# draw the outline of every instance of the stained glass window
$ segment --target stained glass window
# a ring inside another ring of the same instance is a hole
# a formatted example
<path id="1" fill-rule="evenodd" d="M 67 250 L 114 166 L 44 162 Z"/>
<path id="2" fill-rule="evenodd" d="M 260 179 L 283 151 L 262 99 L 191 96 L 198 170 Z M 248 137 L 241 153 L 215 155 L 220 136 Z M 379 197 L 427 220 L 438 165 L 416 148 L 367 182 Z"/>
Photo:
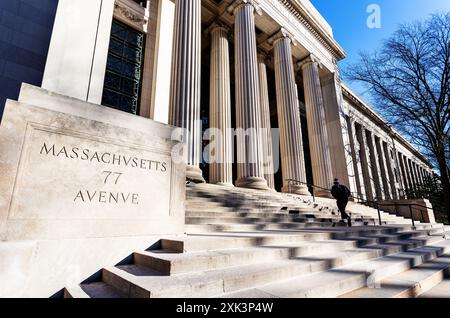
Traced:
<path id="1" fill-rule="evenodd" d="M 144 40 L 144 34 L 139 32 L 128 26 L 113 19 L 110 43 L 107 62 L 102 103 L 103 105 L 131 113 L 137 114 L 139 110 L 141 84 L 142 82 L 142 72 Z"/>

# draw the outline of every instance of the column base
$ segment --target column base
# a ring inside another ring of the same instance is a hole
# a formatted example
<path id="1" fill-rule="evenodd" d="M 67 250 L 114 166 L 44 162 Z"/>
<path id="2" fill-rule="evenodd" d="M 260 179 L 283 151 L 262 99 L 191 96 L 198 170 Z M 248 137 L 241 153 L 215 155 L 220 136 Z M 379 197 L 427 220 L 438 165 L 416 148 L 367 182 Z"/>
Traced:
<path id="1" fill-rule="evenodd" d="M 234 185 L 230 182 L 217 182 L 219 183 L 214 183 L 215 185 L 227 187 L 234 187 Z"/>
<path id="2" fill-rule="evenodd" d="M 261 190 L 269 190 L 269 188 L 267 182 L 264 178 L 254 177 L 244 177 L 239 179 L 238 178 L 235 183 L 237 187 L 247 188 Z"/>
<path id="3" fill-rule="evenodd" d="M 311 196 L 311 194 L 309 191 L 307 186 L 303 185 L 286 185 L 282 187 L 282 192 L 287 193 L 297 194 L 298 195 Z"/>
<path id="4" fill-rule="evenodd" d="M 186 180 L 191 181 L 195 183 L 205 183 L 205 181 L 202 174 L 202 170 L 197 166 L 187 165 L 186 168 Z"/>
<path id="5" fill-rule="evenodd" d="M 331 198 L 331 199 L 333 198 L 330 192 L 329 191 L 321 190 L 323 189 L 318 189 L 314 191 L 314 195 L 317 197 L 327 198 Z"/>

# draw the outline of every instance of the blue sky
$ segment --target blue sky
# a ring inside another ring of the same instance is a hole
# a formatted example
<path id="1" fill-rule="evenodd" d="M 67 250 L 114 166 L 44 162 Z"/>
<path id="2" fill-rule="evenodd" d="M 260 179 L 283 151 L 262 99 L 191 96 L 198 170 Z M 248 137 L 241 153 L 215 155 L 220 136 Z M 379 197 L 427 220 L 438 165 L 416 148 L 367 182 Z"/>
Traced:
<path id="1" fill-rule="evenodd" d="M 336 39 L 347 53 L 347 58 L 340 63 L 340 67 L 344 70 L 347 64 L 358 61 L 358 52 L 363 51 L 372 51 L 378 48 L 382 44 L 382 40 L 394 32 L 399 24 L 420 20 L 424 19 L 431 14 L 439 11 L 444 12 L 450 11 L 450 0 L 344 0 L 310 0 L 332 27 Z M 367 27 L 367 19 L 371 13 L 366 13 L 367 7 L 371 4 L 378 4 L 381 10 L 381 29 Z M 364 86 L 354 83 L 347 83 L 357 93 L 366 99 L 370 101 L 370 97 L 365 94 Z"/>

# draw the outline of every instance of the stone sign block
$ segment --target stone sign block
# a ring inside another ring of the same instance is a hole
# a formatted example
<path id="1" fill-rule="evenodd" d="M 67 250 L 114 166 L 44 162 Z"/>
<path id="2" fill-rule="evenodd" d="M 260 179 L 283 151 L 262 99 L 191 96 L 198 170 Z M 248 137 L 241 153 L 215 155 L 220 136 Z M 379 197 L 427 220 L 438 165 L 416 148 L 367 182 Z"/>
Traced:
<path id="1" fill-rule="evenodd" d="M 7 101 L 0 129 L 0 203 L 1 239 L 5 241 L 17 240 L 46 239 L 90 238 L 183 233 L 184 221 L 184 194 L 185 166 L 172 161 L 171 150 L 177 142 L 170 139 L 172 127 L 105 107 L 86 103 L 52 93 L 24 84 L 19 102 Z"/>

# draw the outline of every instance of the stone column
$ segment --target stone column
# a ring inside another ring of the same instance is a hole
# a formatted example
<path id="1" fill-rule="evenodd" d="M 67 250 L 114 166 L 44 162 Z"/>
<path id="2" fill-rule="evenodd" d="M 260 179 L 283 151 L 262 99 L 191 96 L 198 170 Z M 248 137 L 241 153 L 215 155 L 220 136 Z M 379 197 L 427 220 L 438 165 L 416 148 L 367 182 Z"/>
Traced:
<path id="1" fill-rule="evenodd" d="M 420 169 L 420 177 L 423 185 L 425 185 L 425 181 L 424 168 L 422 167 L 418 168 Z"/>
<path id="2" fill-rule="evenodd" d="M 417 167 L 417 170 L 420 184 L 423 185 L 424 185 L 424 181 L 422 172 L 422 168 L 419 164 Z"/>
<path id="3" fill-rule="evenodd" d="M 335 65 L 335 72 L 324 75 L 321 79 L 321 83 L 328 141 L 328 145 L 330 150 L 330 154 L 332 170 L 332 176 L 339 179 L 341 183 L 347 185 L 352 191 L 356 191 L 356 181 L 355 181 L 350 148 L 349 145 L 350 141 L 349 130 L 346 119 L 345 111 L 342 104 L 343 102 L 341 83 L 337 65 Z"/>
<path id="4" fill-rule="evenodd" d="M 401 160 L 400 158 L 400 154 L 394 147 L 394 154 L 395 158 L 394 158 L 396 161 L 397 173 L 399 185 L 398 190 L 398 195 L 399 199 L 402 199 L 403 198 L 406 187 L 404 179 L 404 177 Z"/>
<path id="5" fill-rule="evenodd" d="M 254 1 L 246 0 L 248 1 L 238 0 L 230 7 L 235 16 L 235 64 L 236 86 L 235 94 L 236 98 L 237 129 L 241 129 L 237 134 L 238 179 L 235 186 L 242 187 L 260 189 L 268 189 L 267 181 L 264 178 L 264 171 L 262 163 L 262 146 L 259 129 L 261 125 L 260 100 L 260 90 L 258 70 L 256 37 L 254 11 L 256 5 Z"/>
<path id="6" fill-rule="evenodd" d="M 356 123 L 354 119 L 348 116 L 348 123 L 350 139 L 351 153 L 353 164 L 353 170 L 354 168 L 356 186 L 357 190 L 357 194 L 363 199 L 367 199 L 365 191 L 363 173 L 361 164 L 360 151 L 360 145 L 357 137 L 356 128 Z"/>
<path id="7" fill-rule="evenodd" d="M 408 158 L 407 160 L 407 164 L 409 176 L 411 187 L 412 190 L 415 190 L 416 188 L 416 182 L 414 177 L 414 173 L 412 164 L 412 160 Z"/>
<path id="8" fill-rule="evenodd" d="M 201 71 L 201 0 L 175 0 L 175 7 L 174 35 L 173 44 L 172 71 L 170 102 L 169 124 L 186 129 L 185 135 L 187 168 L 186 175 L 187 179 L 196 182 L 204 182 L 204 180 L 199 165 L 201 158 L 201 132 L 200 109 L 200 93 L 201 83 L 200 79 Z"/>
<path id="9" fill-rule="evenodd" d="M 367 200 L 373 200 L 375 196 L 375 187 L 372 176 L 372 171 L 370 163 L 370 152 L 367 140 L 367 137 L 365 129 L 363 126 L 359 126 L 357 130 L 357 135 L 360 146 L 361 166 L 362 164 L 363 179 Z"/>
<path id="10" fill-rule="evenodd" d="M 411 165 L 412 175 L 416 189 L 417 189 L 419 184 L 418 179 L 418 177 L 416 171 L 416 165 L 414 161 L 412 159 L 411 161 Z"/>
<path id="11" fill-rule="evenodd" d="M 306 177 L 300 120 L 299 103 L 295 81 L 291 47 L 291 40 L 287 35 L 283 35 L 274 41 L 274 60 L 276 84 L 277 105 L 278 117 L 280 132 L 280 140 L 281 158 L 283 181 L 283 192 L 290 192 L 305 195 L 310 195 L 307 186 L 304 184 L 294 182 L 297 181 L 306 182 Z"/>
<path id="12" fill-rule="evenodd" d="M 388 146 L 388 143 L 382 141 L 382 147 L 386 164 L 387 173 L 388 173 L 391 192 L 392 197 L 391 198 L 395 200 L 398 199 L 397 191 L 396 186 L 396 177 L 394 167 L 395 169 L 395 164 L 394 160 L 391 155 L 391 152 Z M 400 179 L 399 182 L 401 182 Z"/>
<path id="13" fill-rule="evenodd" d="M 408 182 L 408 190 L 411 191 L 414 189 L 414 184 L 413 186 L 411 175 L 411 171 L 409 163 L 409 159 L 405 156 L 403 157 L 405 169 L 406 175 Z"/>
<path id="14" fill-rule="evenodd" d="M 376 150 L 378 155 L 378 159 L 380 170 L 381 179 L 383 187 L 385 199 L 391 199 L 392 195 L 390 187 L 390 183 L 387 164 L 387 158 L 384 152 L 384 148 L 382 146 L 382 142 L 379 137 L 375 137 L 375 142 Z"/>
<path id="15" fill-rule="evenodd" d="M 329 189 L 331 188 L 333 181 L 332 169 L 330 151 L 328 143 L 328 136 L 326 128 L 326 124 L 323 99 L 319 74 L 319 64 L 315 57 L 311 56 L 301 63 L 301 67 L 303 75 L 305 98 L 306 115 L 308 124 L 308 130 L 311 158 L 314 184 L 322 188 Z M 330 197 L 330 193 L 324 190 L 316 189 L 316 195 Z"/>
<path id="16" fill-rule="evenodd" d="M 404 196 L 406 193 L 410 188 L 407 172 L 405 171 L 407 171 L 404 159 L 404 156 L 400 153 L 398 153 L 398 157 L 400 166 L 403 183 Z"/>
<path id="17" fill-rule="evenodd" d="M 375 186 L 375 191 L 376 195 L 375 199 L 384 199 L 384 195 L 383 186 L 381 179 L 380 169 L 379 162 L 379 157 L 377 154 L 377 150 L 375 146 L 375 135 L 371 132 L 369 132 L 369 138 L 367 139 L 368 145 L 370 152 L 370 164 L 372 172 L 373 182 Z"/>
<path id="18" fill-rule="evenodd" d="M 228 185 L 232 185 L 233 141 L 231 131 L 231 104 L 230 81 L 230 65 L 229 54 L 228 29 L 219 25 L 215 25 L 210 29 L 211 41 L 210 78 L 210 128 L 214 129 L 214 153 L 210 153 L 210 162 L 209 166 L 210 182 L 215 184 Z"/>
<path id="19" fill-rule="evenodd" d="M 266 64 L 265 65 L 266 55 L 263 53 L 258 53 L 258 65 L 260 88 L 261 114 L 262 141 L 263 155 L 264 177 L 266 180 L 270 189 L 275 189 L 273 157 L 272 140 L 271 127 L 270 116 L 269 97 Z"/>
<path id="20" fill-rule="evenodd" d="M 417 163 L 414 163 L 415 173 L 417 181 L 418 186 L 420 186 L 422 184 L 422 180 L 421 180 L 419 171 L 419 167 Z"/>

